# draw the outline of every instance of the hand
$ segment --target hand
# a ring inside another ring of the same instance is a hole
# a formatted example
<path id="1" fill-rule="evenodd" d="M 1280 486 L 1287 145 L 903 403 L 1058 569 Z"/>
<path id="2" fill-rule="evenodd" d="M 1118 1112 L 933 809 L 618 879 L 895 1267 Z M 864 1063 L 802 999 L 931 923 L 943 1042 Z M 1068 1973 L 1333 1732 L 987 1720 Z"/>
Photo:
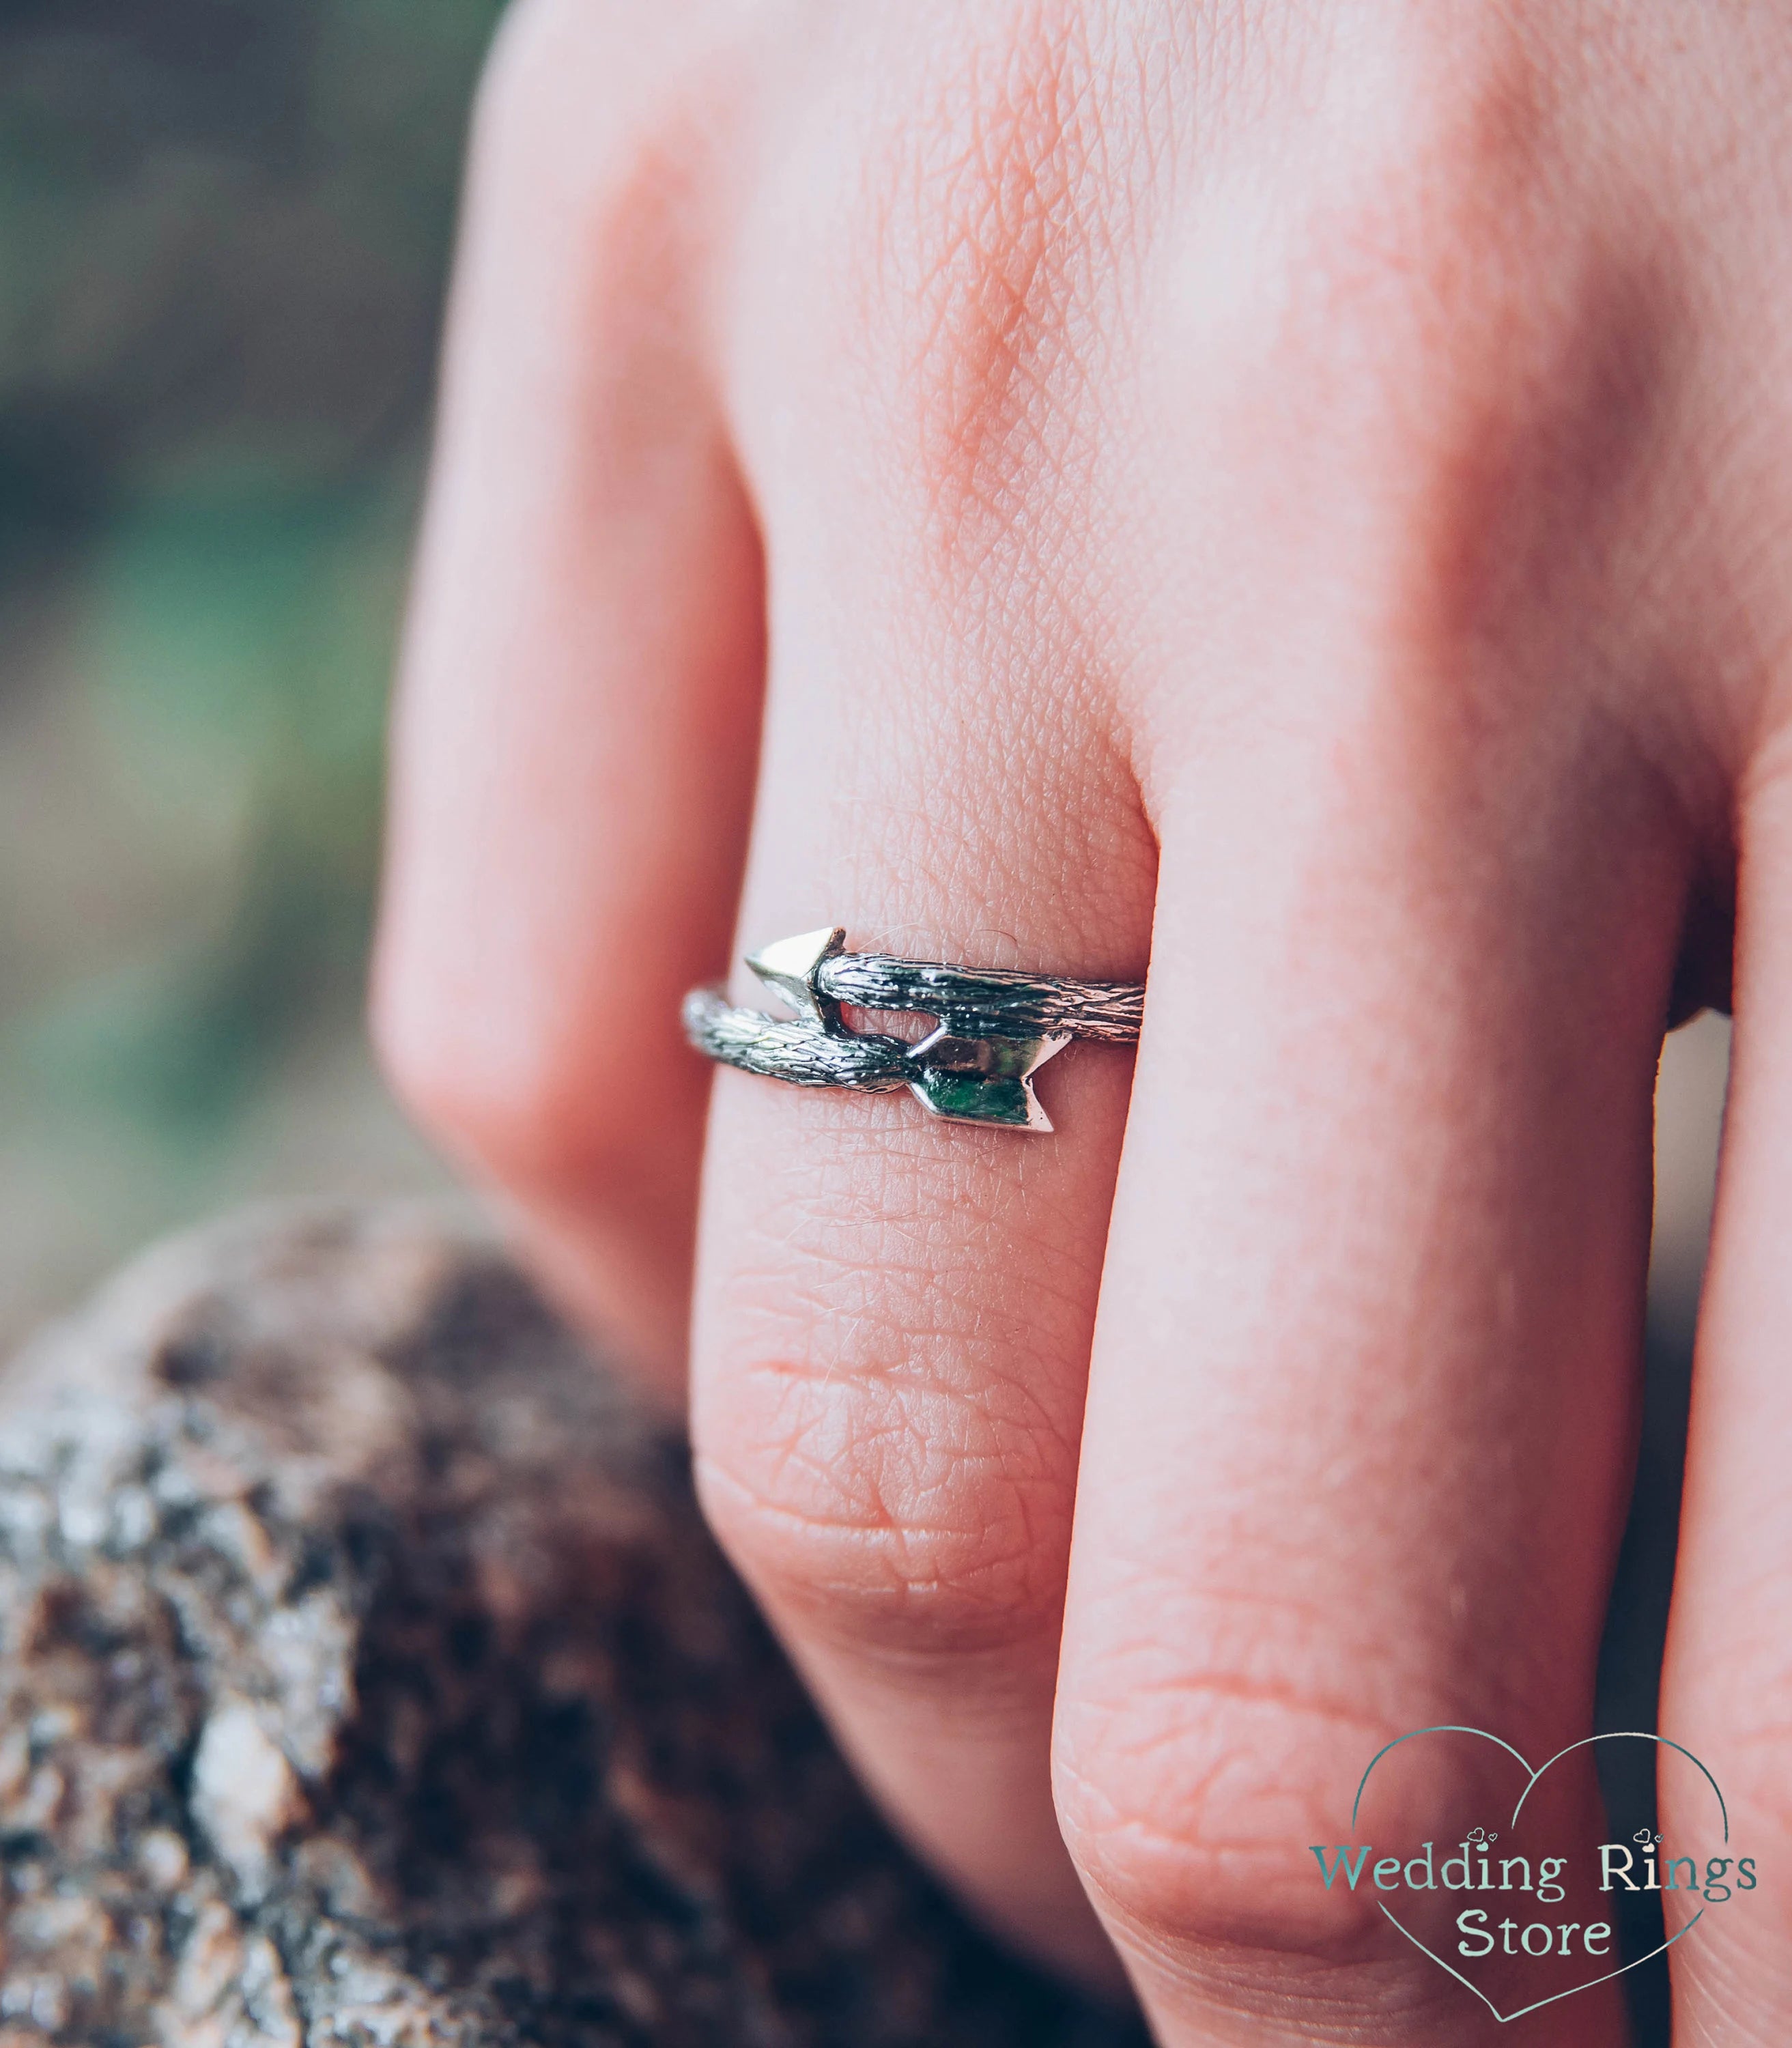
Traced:
<path id="1" fill-rule="evenodd" d="M 1118 1950 L 1165 2043 L 1496 2038 L 1488 2016 L 1356 1899 L 1315 1887 L 1308 1844 L 1339 1840 L 1349 1787 L 1380 1742 L 1432 1722 L 1487 1726 L 1539 1757 L 1584 1733 L 1635 1429 L 1654 1063 L 1676 976 L 1722 953 L 1737 873 L 1737 1053 L 1662 1725 L 1716 1768 L 1767 1869 L 1788 1864 L 1792 1440 L 1792 785 L 1784 774 L 1792 621 L 1792 25 L 1771 8 L 1447 0 L 1354 8 L 1291 0 L 908 0 L 902 6 L 534 0 L 510 21 L 484 98 L 401 708 L 376 1018 L 388 1062 L 425 1122 L 510 1200 L 554 1284 L 673 1385 L 696 1262 L 691 1419 L 706 1509 L 890 1812 L 993 1925 L 1098 1981 Z M 678 999 L 745 946 L 839 921 L 858 948 L 1150 983 L 1139 1054 L 1075 1046 L 1041 1080 L 1057 1134 L 1035 1138 L 930 1122 L 913 1103 L 715 1079 L 679 1038 Z M 1792 1984 L 1784 1902 L 1675 1951 L 1689 2038 L 1777 2041 Z M 1526 2021 L 1537 2042 L 1616 2040 L 1609 1987 Z M 1456 1786 L 1415 1789 L 1402 1827 L 1458 1825 Z"/>

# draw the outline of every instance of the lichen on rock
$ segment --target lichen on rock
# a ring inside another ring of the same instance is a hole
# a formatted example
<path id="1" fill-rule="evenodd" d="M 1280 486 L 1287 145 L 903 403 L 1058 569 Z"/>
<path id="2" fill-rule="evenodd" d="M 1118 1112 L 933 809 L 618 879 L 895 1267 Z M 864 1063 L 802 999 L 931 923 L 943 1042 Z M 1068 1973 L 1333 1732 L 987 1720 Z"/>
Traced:
<path id="1" fill-rule="evenodd" d="M 961 1922 L 873 1816 L 695 1513 L 681 1447 L 580 1349 L 498 1252 L 428 1211 L 395 1210 L 251 1217 L 163 1247 L 17 1362 L 0 1384 L 0 2048 L 1106 2048 L 1143 2037 L 1000 1957 Z"/>

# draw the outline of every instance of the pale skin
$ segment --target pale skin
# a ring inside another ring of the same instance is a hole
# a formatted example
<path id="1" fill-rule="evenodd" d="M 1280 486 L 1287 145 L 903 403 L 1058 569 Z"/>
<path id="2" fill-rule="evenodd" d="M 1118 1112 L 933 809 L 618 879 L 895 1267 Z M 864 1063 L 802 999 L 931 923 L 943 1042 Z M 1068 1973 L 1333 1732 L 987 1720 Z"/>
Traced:
<path id="1" fill-rule="evenodd" d="M 1407 1728 L 1467 1720 L 1542 1757 L 1583 1734 L 1635 1429 L 1654 1073 L 1674 989 L 1719 995 L 1735 903 L 1735 1060 L 1660 1724 L 1720 1775 L 1763 1883 L 1674 1951 L 1678 2038 L 1778 2042 L 1792 1992 L 1792 14 L 1745 0 L 1131 0 L 526 2 L 506 24 L 479 112 L 433 480 L 401 689 L 375 1026 L 390 1071 L 425 1124 L 500 1191 L 549 1283 L 672 1399 L 685 1394 L 704 1507 L 887 1811 L 990 1925 L 1074 1975 L 1137 1993 L 1162 2043 L 1618 2042 L 1620 2007 L 1595 1991 L 1506 2029 L 1311 1870 L 1368 1755 Z M 678 999 L 748 946 L 838 921 L 861 948 L 1150 983 L 1138 1053 L 1075 1046 L 1041 1073 L 1050 1138 L 933 1123 L 911 1100 L 788 1088 L 702 1065 L 677 1034 Z M 1440 1782 L 1407 1817 L 1411 1837 L 1462 1817 Z"/>

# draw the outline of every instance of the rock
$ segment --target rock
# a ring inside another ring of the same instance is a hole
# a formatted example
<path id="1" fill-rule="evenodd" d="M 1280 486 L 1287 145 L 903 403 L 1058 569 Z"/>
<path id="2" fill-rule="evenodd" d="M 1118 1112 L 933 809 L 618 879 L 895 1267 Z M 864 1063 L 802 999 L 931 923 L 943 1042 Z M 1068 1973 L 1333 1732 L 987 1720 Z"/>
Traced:
<path id="1" fill-rule="evenodd" d="M 696 1515 L 681 1447 L 592 1363 L 498 1253 L 436 1215 L 405 1210 L 249 1218 L 153 1252 L 76 1320 L 35 1344 L 0 1383 L 0 2048 L 1117 2048 L 1144 2037 L 1000 1957 L 963 1922 L 875 1820 Z"/>

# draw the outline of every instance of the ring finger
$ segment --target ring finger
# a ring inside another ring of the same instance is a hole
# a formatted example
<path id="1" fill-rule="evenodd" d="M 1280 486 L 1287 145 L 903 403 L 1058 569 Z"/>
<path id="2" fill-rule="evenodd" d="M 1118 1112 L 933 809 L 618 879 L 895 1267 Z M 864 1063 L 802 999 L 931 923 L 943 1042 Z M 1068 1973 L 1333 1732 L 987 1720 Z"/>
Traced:
<path id="1" fill-rule="evenodd" d="M 1054 1136 L 935 1120 L 911 1096 L 784 1088 L 723 1070 L 716 1082 L 707 1159 L 692 1358 L 693 1429 L 707 1509 L 869 1777 L 938 1864 L 1015 1933 L 1097 1975 L 1113 1967 L 1057 1835 L 1047 1770 L 1052 1700 L 1085 1374 L 1131 1061 L 1114 1048 L 1074 1045 L 1040 1078 Z M 1107 735 L 1074 702 L 1048 728 L 981 670 L 972 635 L 933 641 L 872 624 L 852 595 L 880 576 L 875 545 L 835 544 L 774 502 L 764 506 L 773 557 L 805 611 L 803 633 L 777 634 L 758 811 L 740 931 L 747 945 L 840 922 L 859 946 L 981 965 L 1142 979 L 1152 916 L 1155 848 Z M 1051 651 L 1033 645 L 1014 663 L 1034 675 Z"/>

